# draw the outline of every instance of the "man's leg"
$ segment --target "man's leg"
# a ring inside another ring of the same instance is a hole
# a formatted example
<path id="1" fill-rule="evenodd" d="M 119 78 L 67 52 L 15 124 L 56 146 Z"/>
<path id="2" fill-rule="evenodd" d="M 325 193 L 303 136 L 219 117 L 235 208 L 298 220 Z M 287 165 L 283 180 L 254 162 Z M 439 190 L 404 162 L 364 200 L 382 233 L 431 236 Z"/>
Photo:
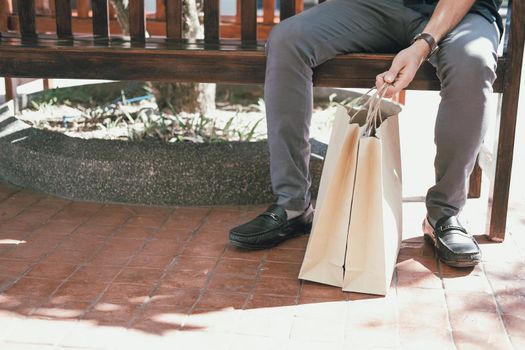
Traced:
<path id="1" fill-rule="evenodd" d="M 435 141 L 437 148 L 435 161 L 436 185 L 429 189 L 426 202 L 429 218 L 432 223 L 444 216 L 456 216 L 466 204 L 468 179 L 472 171 L 484 137 L 490 116 L 489 99 L 493 91 L 492 86 L 496 77 L 497 51 L 499 36 L 496 26 L 477 14 L 468 14 L 465 18 L 440 44 L 440 49 L 433 61 L 442 84 L 441 95 L 442 99 L 439 107 L 435 129 Z"/>
<path id="2" fill-rule="evenodd" d="M 475 265 L 481 260 L 481 253 L 476 242 L 461 225 L 456 217 L 466 203 L 468 179 L 472 171 L 485 134 L 490 116 L 489 99 L 492 92 L 492 85 L 496 77 L 497 51 L 499 36 L 496 26 L 477 14 L 468 14 L 464 19 L 440 44 L 440 49 L 431 62 L 435 65 L 442 85 L 441 94 L 442 99 L 439 107 L 435 129 L 435 140 L 437 151 L 435 162 L 436 184 L 428 190 L 426 201 L 428 217 L 424 225 L 426 236 L 432 238 L 441 260 L 450 265 L 459 267 Z"/>
<path id="3" fill-rule="evenodd" d="M 287 211 L 303 212 L 310 202 L 310 176 L 308 167 L 310 158 L 309 131 L 312 111 L 312 68 L 339 54 L 350 52 L 396 52 L 410 43 L 410 29 L 407 23 L 413 24 L 424 21 L 423 16 L 403 6 L 402 0 L 391 1 L 377 0 L 331 0 L 284 21 L 273 29 L 267 43 L 267 63 L 265 87 L 265 93 L 272 186 L 277 199 L 276 205 L 269 208 L 264 214 L 248 223 L 235 228 L 230 233 L 231 243 L 244 248 L 263 248 L 272 246 L 297 233 L 305 233 L 311 223 L 311 211 L 297 217 L 295 222 L 288 218 Z"/>
<path id="4" fill-rule="evenodd" d="M 268 138 L 271 160 L 271 174 L 273 190 L 277 197 L 277 204 L 289 210 L 302 211 L 307 207 L 310 201 L 310 194 L 309 190 L 311 182 L 308 166 L 310 157 L 309 130 L 312 111 L 312 68 L 337 55 L 348 52 L 395 52 L 407 45 L 404 21 L 408 13 L 413 16 L 418 16 L 413 12 L 407 11 L 400 3 L 374 0 L 370 1 L 332 0 L 315 7 L 299 15 L 284 21 L 272 31 L 267 44 L 267 63 L 265 87 L 265 96 L 268 127 Z"/>

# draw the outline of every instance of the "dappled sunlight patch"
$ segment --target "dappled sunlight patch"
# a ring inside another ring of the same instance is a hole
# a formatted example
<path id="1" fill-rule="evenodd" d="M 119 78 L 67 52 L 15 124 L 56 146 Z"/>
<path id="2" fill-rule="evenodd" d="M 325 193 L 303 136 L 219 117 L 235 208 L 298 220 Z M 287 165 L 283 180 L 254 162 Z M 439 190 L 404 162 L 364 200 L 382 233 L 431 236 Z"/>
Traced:
<path id="1" fill-rule="evenodd" d="M 98 303 L 94 308 L 95 310 L 100 311 L 109 312 L 116 311 L 124 309 L 125 308 L 121 305 L 114 304 L 108 303 Z"/>
<path id="2" fill-rule="evenodd" d="M 47 308 L 39 308 L 35 313 L 35 315 L 44 317 L 48 317 L 54 319 L 72 319 L 80 317 L 85 311 L 84 309 L 73 309 L 54 307 L 49 307 Z"/>
<path id="3" fill-rule="evenodd" d="M 23 304 L 19 301 L 16 297 L 7 295 L 0 295 L 0 307 L 3 309 L 13 309 Z"/>
<path id="4" fill-rule="evenodd" d="M 165 312 L 167 313 L 160 313 L 150 318 L 152 319 L 150 320 L 160 323 L 175 325 L 184 325 L 187 320 L 188 316 L 187 314 L 179 313 L 169 313 Z"/>
<path id="5" fill-rule="evenodd" d="M 24 240 L 8 239 L 0 239 L 0 245 L 18 245 L 23 244 L 28 242 Z"/>

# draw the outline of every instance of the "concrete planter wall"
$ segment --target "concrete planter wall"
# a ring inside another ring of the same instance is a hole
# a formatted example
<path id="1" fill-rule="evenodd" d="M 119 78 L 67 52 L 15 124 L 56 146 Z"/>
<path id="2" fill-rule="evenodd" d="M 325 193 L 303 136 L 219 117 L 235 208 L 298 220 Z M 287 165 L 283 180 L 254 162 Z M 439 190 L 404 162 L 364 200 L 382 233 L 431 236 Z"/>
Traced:
<path id="1" fill-rule="evenodd" d="M 167 144 L 159 142 L 132 142 L 101 140 L 87 140 L 69 137 L 62 134 L 35 129 L 4 112 L 0 117 L 0 179 L 29 189 L 80 200 L 161 205 L 255 204 L 274 201 L 270 183 L 267 146 L 266 142 L 245 143 L 184 144 Z M 324 156 L 324 145 L 314 144 L 313 151 L 318 156 L 312 157 L 311 166 L 313 181 L 313 194 L 316 195 Z"/>

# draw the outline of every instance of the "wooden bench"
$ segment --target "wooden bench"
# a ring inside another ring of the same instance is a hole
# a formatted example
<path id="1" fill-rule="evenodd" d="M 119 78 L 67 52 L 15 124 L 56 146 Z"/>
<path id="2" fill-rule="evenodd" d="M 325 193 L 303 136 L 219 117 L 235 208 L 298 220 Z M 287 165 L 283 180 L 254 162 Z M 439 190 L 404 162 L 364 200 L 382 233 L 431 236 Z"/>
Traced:
<path id="1" fill-rule="evenodd" d="M 205 39 L 201 41 L 182 40 L 182 0 L 167 1 L 165 11 L 165 28 L 166 36 L 146 38 L 146 17 L 143 0 L 130 0 L 130 38 L 110 34 L 110 19 L 107 0 L 92 0 L 93 35 L 73 35 L 71 6 L 69 0 L 55 0 L 56 27 L 55 34 L 36 34 L 35 0 L 19 1 L 17 10 L 18 32 L 3 32 L 0 38 L 0 76 L 14 77 L 135 80 L 179 81 L 247 84 L 263 84 L 265 67 L 264 41 L 258 40 L 256 0 L 242 0 L 240 7 L 240 40 L 223 39 L 220 34 L 219 0 L 204 0 Z M 518 99 L 525 32 L 525 1 L 516 0 L 510 3 L 507 23 L 505 52 L 498 60 L 498 78 L 494 85 L 494 91 L 502 94 L 499 125 L 499 135 L 494 155 L 487 147 L 480 153 L 479 162 L 491 181 L 488 234 L 490 239 L 501 242 L 505 235 Z M 334 58 L 315 69 L 314 82 L 315 86 L 365 88 L 375 85 L 375 75 L 388 69 L 393 58 L 392 54 L 348 54 Z M 417 90 L 439 90 L 440 84 L 431 65 L 424 63 L 409 88 Z M 296 0 L 280 0 L 280 20 L 296 14 Z M 477 167 L 471 178 L 471 195 L 479 196 L 481 171 Z M 4 31 L 9 28 L 5 18 L 12 18 L 2 5 L 4 12 L 0 14 L 0 29 Z"/>

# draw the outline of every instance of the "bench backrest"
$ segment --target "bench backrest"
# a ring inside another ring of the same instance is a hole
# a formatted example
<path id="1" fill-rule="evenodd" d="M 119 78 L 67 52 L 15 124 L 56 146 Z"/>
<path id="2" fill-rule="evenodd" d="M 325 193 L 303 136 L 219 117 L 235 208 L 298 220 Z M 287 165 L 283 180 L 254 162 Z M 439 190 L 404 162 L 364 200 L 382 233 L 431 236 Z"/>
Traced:
<path id="1" fill-rule="evenodd" d="M 18 1 L 18 9 L 13 9 L 19 14 L 13 13 L 12 0 L 0 0 L 0 4 L 5 3 L 3 19 L 0 11 L 0 31 L 12 30 L 23 31 L 23 27 L 32 23 L 23 22 L 19 15 L 24 12 L 29 15 L 24 19 L 34 21 L 32 25 L 38 33 L 56 33 L 64 37 L 70 36 L 71 32 L 76 34 L 93 32 L 96 36 L 104 36 L 120 34 L 120 30 L 113 7 L 108 5 L 108 1 L 91 0 L 77 0 L 75 5 L 71 1 L 57 0 L 32 0 Z M 208 28 L 208 41 L 217 40 L 216 34 L 220 33 L 220 38 L 242 38 L 246 40 L 266 39 L 269 32 L 275 23 L 303 10 L 303 0 L 281 0 L 280 5 L 280 12 L 275 11 L 276 0 L 262 0 L 263 11 L 261 15 L 257 17 L 257 0 L 236 0 L 236 13 L 232 16 L 221 15 L 219 9 L 219 0 L 205 0 L 205 22 Z M 181 37 L 182 25 L 182 0 L 157 0 L 154 13 L 145 13 L 143 0 L 130 0 L 130 22 L 134 23 L 133 29 L 142 28 L 143 23 L 148 34 L 155 36 L 166 36 L 170 38 L 177 39 Z M 142 30 L 135 33 L 140 37 Z M 30 34 L 33 30 L 28 30 L 25 34 Z M 134 35 L 134 40 L 139 39 Z"/>
<path id="2" fill-rule="evenodd" d="M 96 38 L 107 38 L 118 32 L 115 14 L 108 0 L 77 0 L 73 9 L 71 0 L 18 0 L 14 9 L 13 0 L 0 0 L 0 32 L 11 30 L 19 31 L 23 38 L 34 38 L 38 32 L 53 32 L 60 38 L 71 38 L 73 34 L 92 32 Z M 257 17 L 257 0 L 236 0 L 236 16 L 228 19 L 220 15 L 220 0 L 204 0 L 205 42 L 216 42 L 223 38 L 235 38 L 240 37 L 242 41 L 264 40 L 274 24 L 303 10 L 303 0 L 281 0 L 277 19 L 275 8 L 276 0 L 263 0 L 263 16 Z M 130 40 L 137 42 L 144 41 L 147 33 L 151 35 L 166 37 L 172 40 L 182 39 L 183 22 L 182 17 L 183 0 L 156 0 L 156 12 L 147 17 L 144 7 L 144 0 L 129 0 Z M 518 33 L 525 24 L 524 4 L 519 0 L 508 0 L 508 10 L 505 34 L 503 56 L 507 54 L 509 33 L 513 31 Z M 510 13 L 516 13 L 514 20 L 510 21 Z M 327 0 L 317 0 L 321 3 Z M 55 23 L 50 26 L 50 20 Z M 89 28 L 85 27 L 91 21 Z M 519 39 L 520 35 L 513 35 Z"/>

